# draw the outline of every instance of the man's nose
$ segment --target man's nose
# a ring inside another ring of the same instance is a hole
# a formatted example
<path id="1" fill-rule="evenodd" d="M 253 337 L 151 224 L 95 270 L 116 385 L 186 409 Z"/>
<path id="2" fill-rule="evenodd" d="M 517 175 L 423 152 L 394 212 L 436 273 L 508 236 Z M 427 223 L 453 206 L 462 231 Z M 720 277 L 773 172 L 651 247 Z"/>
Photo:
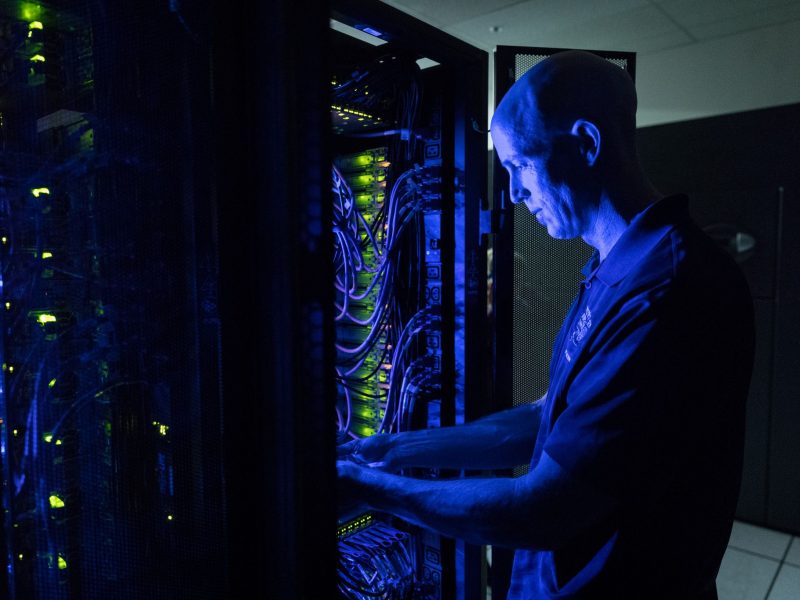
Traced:
<path id="1" fill-rule="evenodd" d="M 522 203 L 530 196 L 530 192 L 521 184 L 518 174 L 514 173 L 510 177 L 510 199 L 513 204 L 517 204 Z"/>

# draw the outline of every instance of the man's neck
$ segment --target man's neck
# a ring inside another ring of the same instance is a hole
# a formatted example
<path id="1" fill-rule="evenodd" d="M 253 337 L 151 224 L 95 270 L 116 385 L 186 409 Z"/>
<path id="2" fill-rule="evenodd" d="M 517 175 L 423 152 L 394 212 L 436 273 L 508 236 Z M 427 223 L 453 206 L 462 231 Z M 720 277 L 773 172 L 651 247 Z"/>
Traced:
<path id="1" fill-rule="evenodd" d="M 662 197 L 652 186 L 645 182 L 641 186 L 637 186 L 635 190 L 622 194 L 613 195 L 602 193 L 593 226 L 589 232 L 583 236 L 585 242 L 598 250 L 600 261 L 604 260 L 613 247 L 637 215 Z"/>

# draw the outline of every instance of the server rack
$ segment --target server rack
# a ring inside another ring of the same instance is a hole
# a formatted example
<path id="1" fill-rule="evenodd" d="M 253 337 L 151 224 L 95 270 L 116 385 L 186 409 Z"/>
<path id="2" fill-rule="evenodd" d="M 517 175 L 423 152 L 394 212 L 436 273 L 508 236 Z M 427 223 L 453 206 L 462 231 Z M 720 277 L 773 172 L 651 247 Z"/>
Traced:
<path id="1" fill-rule="evenodd" d="M 159 2 L 122 3 L 55 0 L 48 2 L 4 2 L 0 7 L 0 146 L 0 224 L 2 280 L 0 422 L 2 509 L 0 597 L 12 599 L 173 598 L 225 595 L 224 568 L 223 483 L 221 457 L 218 266 L 211 190 L 208 115 L 210 110 L 208 20 Z"/>
<path id="2" fill-rule="evenodd" d="M 480 246 L 479 219 L 486 200 L 486 132 L 475 126 L 486 114 L 487 54 L 380 3 L 334 2 L 332 16 L 338 23 L 371 33 L 377 45 L 363 43 L 334 31 L 332 76 L 333 163 L 348 189 L 372 199 L 370 205 L 355 201 L 367 225 L 383 210 L 408 210 L 409 219 L 404 241 L 391 241 L 382 247 L 385 259 L 379 263 L 412 275 L 415 286 L 393 288 L 392 307 L 409 305 L 407 314 L 386 328 L 388 338 L 375 344 L 374 357 L 379 363 L 373 370 L 378 397 L 363 398 L 364 391 L 343 375 L 356 367 L 343 350 L 352 349 L 359 338 L 341 303 L 346 295 L 339 291 L 338 349 L 339 443 L 360 435 L 414 428 L 447 426 L 475 418 L 485 407 L 488 377 L 481 377 L 481 366 L 488 365 L 486 321 L 485 255 Z M 405 558 L 405 580 L 393 592 L 388 582 L 376 583 L 373 592 L 383 586 L 400 597 L 439 598 L 473 597 L 480 592 L 482 571 L 481 550 L 442 538 L 378 514 L 340 520 L 340 589 L 346 597 L 362 597 L 353 573 L 381 557 L 364 557 L 363 564 L 354 559 L 356 548 L 369 548 L 369 540 L 378 539 L 370 525 L 378 522 L 379 535 L 401 537 L 405 548 L 393 550 Z M 358 172 L 353 163 L 367 161 L 367 152 L 380 159 L 382 181 L 375 181 L 371 189 L 359 188 L 359 178 L 376 171 L 373 164 Z M 380 363 L 384 348 L 393 346 L 410 325 L 416 337 L 402 352 L 393 352 Z M 375 113 L 382 103 L 364 99 L 387 96 L 389 112 Z M 359 419 L 358 410 L 369 411 L 372 427 Z M 371 316 L 381 314 L 381 302 L 365 311 Z M 425 472 L 416 476 L 443 477 L 457 474 Z M 373 236 L 364 228 L 352 228 L 356 236 Z M 391 101 L 411 96 L 415 105 Z M 334 204 L 341 203 L 344 191 L 335 193 Z M 410 253 L 402 249 L 403 243 L 418 249 Z M 339 258 L 343 242 L 335 244 Z M 366 275 L 365 287 L 375 276 Z M 384 194 L 376 205 L 376 194 Z"/>

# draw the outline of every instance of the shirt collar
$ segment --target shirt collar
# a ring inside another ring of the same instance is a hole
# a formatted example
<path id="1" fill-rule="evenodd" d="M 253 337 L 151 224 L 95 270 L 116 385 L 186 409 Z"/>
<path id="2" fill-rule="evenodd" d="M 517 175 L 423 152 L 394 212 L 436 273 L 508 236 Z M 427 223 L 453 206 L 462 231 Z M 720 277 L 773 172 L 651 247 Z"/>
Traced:
<path id="1" fill-rule="evenodd" d="M 644 210 L 637 214 L 612 248 L 605 260 L 601 262 L 597 250 L 583 268 L 582 272 L 588 279 L 595 276 L 606 285 L 614 285 L 623 279 L 628 273 L 663 237 L 676 224 L 690 220 L 688 209 L 688 198 L 684 193 L 666 197 L 650 205 Z"/>

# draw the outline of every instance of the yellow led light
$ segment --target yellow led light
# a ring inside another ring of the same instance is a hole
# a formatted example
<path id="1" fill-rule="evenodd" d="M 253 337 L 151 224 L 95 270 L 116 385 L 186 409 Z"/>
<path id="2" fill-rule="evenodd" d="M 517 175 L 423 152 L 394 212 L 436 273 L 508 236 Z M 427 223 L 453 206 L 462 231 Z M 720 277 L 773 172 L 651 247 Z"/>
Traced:
<path id="1" fill-rule="evenodd" d="M 8 242 L 8 238 L 6 236 L 2 236 L 4 237 L 0 238 L 0 242 L 1 240 L 3 244 L 6 244 Z"/>
<path id="2" fill-rule="evenodd" d="M 8 371 L 9 373 L 13 373 L 14 371 L 14 367 L 13 365 L 9 365 L 8 367 Z"/>
<path id="3" fill-rule="evenodd" d="M 173 515 L 169 514 L 171 515 L 167 515 L 167 520 L 169 521 L 173 521 L 174 519 Z"/>
<path id="4" fill-rule="evenodd" d="M 29 30 L 42 30 L 43 26 L 42 22 L 37 20 L 38 21 L 33 21 L 29 23 Z"/>
<path id="5" fill-rule="evenodd" d="M 50 314 L 40 314 L 37 319 L 38 322 L 43 325 L 47 323 L 55 322 L 58 320 L 57 319 L 54 315 Z"/>
<path id="6" fill-rule="evenodd" d="M 166 436 L 169 428 L 167 425 L 161 424 L 159 426 L 159 431 L 160 435 L 165 436 Z"/>
<path id="7" fill-rule="evenodd" d="M 35 188 L 31 189 L 31 192 L 33 196 L 38 198 L 39 196 L 43 194 L 47 195 L 51 194 L 49 188 L 45 187 L 41 187 L 39 188 Z M 44 61 L 44 58 L 42 57 L 41 61 Z M 34 61 L 34 58 L 30 59 Z"/>
<path id="8" fill-rule="evenodd" d="M 63 500 L 56 494 L 51 494 L 49 497 L 49 501 L 51 508 L 64 508 L 65 504 Z"/>
<path id="9" fill-rule="evenodd" d="M 18 436 L 19 431 L 16 429 L 15 428 L 12 432 L 13 436 Z"/>
<path id="10" fill-rule="evenodd" d="M 46 58 L 42 55 L 41 54 L 37 54 L 33 56 L 30 59 L 31 62 L 45 62 Z"/>
<path id="11" fill-rule="evenodd" d="M 59 570 L 62 570 L 67 568 L 67 563 L 63 556 L 59 554 L 58 559 L 58 566 Z"/>
<path id="12" fill-rule="evenodd" d="M 9 310 L 10 310 L 11 306 L 11 304 L 8 300 L 5 304 L 6 309 Z"/>
<path id="13" fill-rule="evenodd" d="M 48 251 L 44 251 L 42 254 L 42 259 L 45 259 L 52 258 L 53 254 L 52 253 Z"/>
<path id="14" fill-rule="evenodd" d="M 53 380 L 52 378 L 48 384 L 49 389 L 54 387 L 56 383 L 56 379 L 54 378 Z"/>
<path id="15" fill-rule="evenodd" d="M 23 560 L 24 556 L 21 552 L 19 555 L 18 553 L 18 558 L 19 560 Z"/>
<path id="16" fill-rule="evenodd" d="M 62 443 L 63 443 L 61 439 L 57 439 L 55 442 L 55 445 L 58 446 L 62 445 Z"/>
<path id="17" fill-rule="evenodd" d="M 53 439 L 53 437 L 52 433 L 47 433 L 43 434 L 43 440 L 47 443 L 51 443 Z"/>

